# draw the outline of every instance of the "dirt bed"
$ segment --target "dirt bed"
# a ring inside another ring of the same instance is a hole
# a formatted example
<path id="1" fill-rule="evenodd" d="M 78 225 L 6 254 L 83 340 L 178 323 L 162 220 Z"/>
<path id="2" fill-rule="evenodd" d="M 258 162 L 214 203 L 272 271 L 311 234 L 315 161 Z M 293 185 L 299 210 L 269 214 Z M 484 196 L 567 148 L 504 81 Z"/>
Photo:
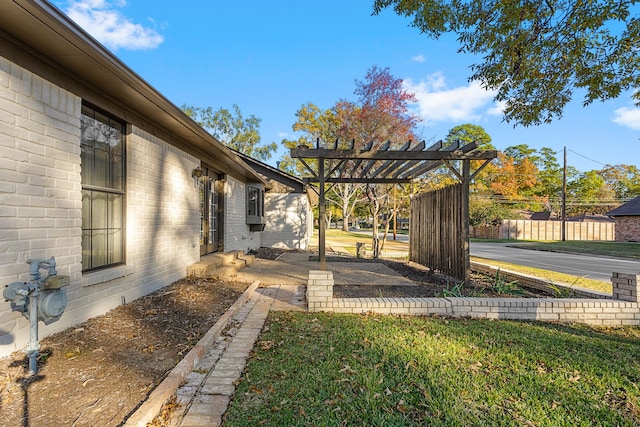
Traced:
<path id="1" fill-rule="evenodd" d="M 121 424 L 146 398 L 165 376 L 215 323 L 238 298 L 247 287 L 247 283 L 183 279 L 161 290 L 115 309 L 105 315 L 93 318 L 84 323 L 41 340 L 41 353 L 38 361 L 39 371 L 34 377 L 26 373 L 28 364 L 24 353 L 18 352 L 11 357 L 0 360 L 0 409 L 2 413 L 1 426 L 116 426 Z"/>

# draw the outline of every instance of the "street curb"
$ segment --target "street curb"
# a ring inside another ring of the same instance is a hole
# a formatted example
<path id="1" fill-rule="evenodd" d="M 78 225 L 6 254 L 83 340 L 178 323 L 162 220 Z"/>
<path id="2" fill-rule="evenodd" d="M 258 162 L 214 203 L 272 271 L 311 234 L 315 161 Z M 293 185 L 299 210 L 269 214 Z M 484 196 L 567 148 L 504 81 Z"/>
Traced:
<path id="1" fill-rule="evenodd" d="M 216 341 L 228 324 L 231 319 L 236 315 L 239 310 L 254 293 L 260 284 L 260 281 L 254 281 L 237 300 L 220 318 L 216 323 L 198 342 L 176 366 L 171 371 L 167 376 L 154 390 L 142 404 L 126 421 L 122 426 L 129 427 L 144 427 L 154 419 L 160 412 L 162 407 L 176 392 L 179 387 L 201 359 Z"/>

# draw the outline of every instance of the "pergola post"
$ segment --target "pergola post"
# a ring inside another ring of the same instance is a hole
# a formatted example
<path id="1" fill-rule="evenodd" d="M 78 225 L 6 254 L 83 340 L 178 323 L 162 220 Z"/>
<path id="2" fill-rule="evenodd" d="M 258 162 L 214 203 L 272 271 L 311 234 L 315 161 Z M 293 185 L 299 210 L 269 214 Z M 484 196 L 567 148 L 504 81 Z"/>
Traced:
<path id="1" fill-rule="evenodd" d="M 319 158 L 318 161 L 319 203 L 318 207 L 319 217 L 319 254 L 320 270 L 326 270 L 326 225 L 325 221 L 326 215 L 325 190 L 325 183 L 324 158 Z"/>
<path id="2" fill-rule="evenodd" d="M 470 254 L 469 229 L 470 225 L 469 216 L 469 200 L 471 175 L 470 172 L 470 160 L 463 160 L 462 171 L 462 199 L 461 203 L 462 227 L 461 233 L 463 262 L 464 268 L 464 281 L 465 285 L 469 285 L 471 282 Z"/>

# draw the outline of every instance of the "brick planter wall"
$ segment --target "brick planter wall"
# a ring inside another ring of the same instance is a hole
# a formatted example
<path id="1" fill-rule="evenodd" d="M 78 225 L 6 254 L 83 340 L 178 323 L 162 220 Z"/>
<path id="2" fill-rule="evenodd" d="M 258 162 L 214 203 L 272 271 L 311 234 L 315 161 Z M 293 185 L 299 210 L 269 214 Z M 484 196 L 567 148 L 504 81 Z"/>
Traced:
<path id="1" fill-rule="evenodd" d="M 620 326 L 625 325 L 640 325 L 640 305 L 637 301 L 639 276 L 615 273 L 612 278 L 614 294 L 628 296 L 629 300 L 606 299 L 550 298 L 333 298 L 333 273 L 328 271 L 310 271 L 307 287 L 308 308 L 311 313 L 320 311 L 358 314 L 370 312 L 382 314 L 431 315 L 493 319 L 528 320 L 584 323 L 594 325 Z"/>
<path id="2" fill-rule="evenodd" d="M 614 272 L 611 279 L 613 286 L 613 298 L 619 300 L 635 302 L 638 302 L 638 282 L 640 282 L 640 276 L 638 275 L 618 273 Z"/>

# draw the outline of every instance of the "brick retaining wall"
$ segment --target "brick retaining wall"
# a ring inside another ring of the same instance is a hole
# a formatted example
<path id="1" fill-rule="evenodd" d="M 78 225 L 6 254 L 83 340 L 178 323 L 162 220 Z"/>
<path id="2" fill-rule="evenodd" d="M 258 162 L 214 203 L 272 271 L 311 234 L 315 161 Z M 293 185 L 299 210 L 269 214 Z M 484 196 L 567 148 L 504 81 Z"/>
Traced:
<path id="1" fill-rule="evenodd" d="M 320 311 L 358 314 L 370 312 L 382 314 L 431 315 L 493 319 L 530 320 L 568 322 L 613 326 L 631 325 L 640 326 L 640 305 L 637 301 L 639 276 L 617 273 L 613 274 L 612 281 L 615 289 L 622 281 L 624 288 L 620 291 L 630 298 L 635 294 L 636 301 L 613 299 L 547 298 L 407 298 L 333 298 L 333 273 L 329 271 L 316 271 L 310 271 L 307 287 L 308 310 L 315 313 Z"/>

